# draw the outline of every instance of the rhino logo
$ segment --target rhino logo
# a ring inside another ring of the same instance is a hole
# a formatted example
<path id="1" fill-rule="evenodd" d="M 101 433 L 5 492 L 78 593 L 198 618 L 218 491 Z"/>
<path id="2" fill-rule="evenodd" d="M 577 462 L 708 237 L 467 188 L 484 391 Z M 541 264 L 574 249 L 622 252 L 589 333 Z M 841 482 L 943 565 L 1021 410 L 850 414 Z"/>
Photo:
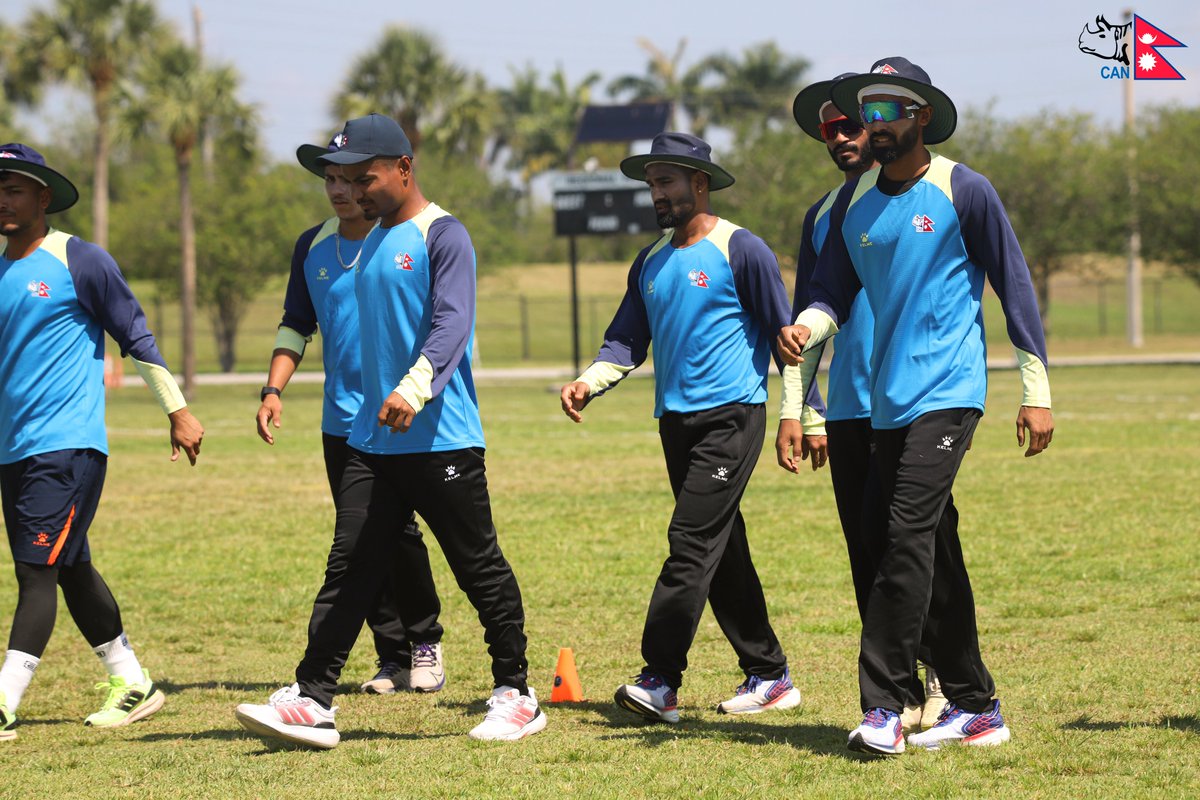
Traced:
<path id="1" fill-rule="evenodd" d="M 1115 26 L 1109 23 L 1102 14 L 1095 18 L 1096 26 L 1094 30 L 1086 23 L 1079 37 L 1078 44 L 1079 51 L 1107 60 L 1114 60 L 1127 66 L 1131 63 L 1128 52 L 1129 46 L 1125 39 L 1133 22 Z"/>

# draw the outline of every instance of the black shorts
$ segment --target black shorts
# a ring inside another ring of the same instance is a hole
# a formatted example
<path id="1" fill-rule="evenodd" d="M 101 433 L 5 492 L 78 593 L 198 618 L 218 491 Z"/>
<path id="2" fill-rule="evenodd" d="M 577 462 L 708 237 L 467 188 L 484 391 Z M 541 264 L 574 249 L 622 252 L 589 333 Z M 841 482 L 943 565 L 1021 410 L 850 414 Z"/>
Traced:
<path id="1" fill-rule="evenodd" d="M 90 560 L 87 533 L 97 508 L 105 479 L 107 456 L 93 449 L 68 449 L 33 455 L 15 463 L 0 465 L 0 493 L 3 503 L 3 514 L 14 561 L 31 564 L 70 566 L 77 562 Z"/>

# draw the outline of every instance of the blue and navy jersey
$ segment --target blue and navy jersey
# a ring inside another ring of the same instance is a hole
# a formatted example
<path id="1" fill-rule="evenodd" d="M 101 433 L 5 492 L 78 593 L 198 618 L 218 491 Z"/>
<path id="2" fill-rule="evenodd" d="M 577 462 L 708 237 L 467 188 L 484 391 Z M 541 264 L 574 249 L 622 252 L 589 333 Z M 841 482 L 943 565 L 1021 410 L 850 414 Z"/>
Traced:
<path id="1" fill-rule="evenodd" d="M 309 338 L 319 327 L 323 338 L 324 396 L 321 428 L 324 433 L 344 438 L 349 437 L 354 419 L 363 403 L 358 308 L 354 290 L 355 270 L 342 267 L 341 260 L 351 264 L 365 242 L 341 240 L 342 255 L 338 258 L 337 218 L 332 218 L 300 235 L 295 246 L 281 324 Z"/>
<path id="2" fill-rule="evenodd" d="M 860 291 L 853 301 L 848 319 L 840 327 L 829 367 L 825 419 L 834 421 L 870 418 L 869 369 L 874 330 L 874 319 L 864 293 Z M 830 191 L 808 210 L 802 230 L 802 242 L 797 261 L 797 271 L 792 313 L 792 320 L 809 305 L 809 285 L 829 230 L 829 214 L 837 195 L 836 191 Z M 805 401 L 810 405 L 811 389 Z"/>
<path id="3" fill-rule="evenodd" d="M 357 271 L 355 290 L 359 306 L 364 403 L 355 419 L 349 443 L 352 447 L 368 453 L 392 454 L 441 451 L 485 446 L 469 357 L 474 333 L 476 256 L 466 227 L 432 202 L 414 218 L 390 228 L 377 227 L 368 235 Z M 380 408 L 422 354 L 433 365 L 432 398 L 415 417 L 407 433 L 393 433 L 376 422 Z"/>
<path id="4" fill-rule="evenodd" d="M 627 292 L 608 330 L 596 360 L 633 368 L 643 362 L 654 341 L 655 414 L 695 412 L 731 403 L 763 404 L 767 396 L 767 375 L 778 330 L 789 322 L 786 296 L 775 255 L 759 237 L 721 218 L 706 238 L 683 249 L 671 245 L 672 230 L 638 255 L 629 271 Z"/>
<path id="5" fill-rule="evenodd" d="M 895 196 L 880 190 L 875 171 L 841 189 L 830 213 L 831 234 L 820 257 L 811 285 L 811 305 L 830 315 L 839 326 L 850 317 L 851 305 L 862 288 L 876 317 L 871 367 L 872 426 L 881 429 L 896 429 L 931 411 L 960 407 L 984 409 L 987 379 L 982 297 L 985 275 L 1001 301 L 1013 346 L 1045 366 L 1047 362 L 1044 335 L 1030 273 L 1002 203 L 988 180 L 963 165 L 935 154 L 925 174 L 910 188 Z"/>
<path id="6" fill-rule="evenodd" d="M 93 449 L 108 454 L 105 420 L 104 353 L 106 330 L 125 354 L 146 363 L 166 367 L 146 323 L 145 315 L 112 257 L 100 247 L 73 236 L 51 229 L 36 251 L 17 261 L 0 255 L 0 388 L 0 464 L 12 463 L 37 454 L 66 449 Z"/>

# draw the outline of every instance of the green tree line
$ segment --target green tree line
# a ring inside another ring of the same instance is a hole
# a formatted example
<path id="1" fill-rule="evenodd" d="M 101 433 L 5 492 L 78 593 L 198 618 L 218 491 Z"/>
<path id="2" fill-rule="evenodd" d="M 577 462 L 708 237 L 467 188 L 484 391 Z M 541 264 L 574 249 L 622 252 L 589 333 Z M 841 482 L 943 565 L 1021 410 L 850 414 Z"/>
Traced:
<path id="1" fill-rule="evenodd" d="M 182 301 L 185 386 L 193 385 L 193 318 L 199 308 L 213 323 L 222 369 L 234 369 L 238 330 L 251 300 L 268 277 L 287 271 L 295 236 L 329 214 L 319 184 L 293 163 L 273 163 L 261 147 L 257 109 L 243 101 L 240 75 L 229 65 L 211 63 L 160 16 L 153 0 L 49 0 L 20 21 L 0 22 L 0 139 L 30 141 L 15 125 L 17 108 L 41 111 L 45 88 L 70 85 L 87 95 L 92 113 L 35 145 L 84 190 L 81 202 L 54 223 L 108 247 L 131 278 L 154 278 L 165 296 Z M 537 176 L 593 160 L 613 168 L 628 151 L 626 144 L 574 144 L 577 121 L 586 104 L 609 102 L 668 102 L 674 127 L 712 137 L 723 145 L 717 157 L 739 180 L 716 199 L 717 211 L 760 234 L 776 251 L 786 272 L 794 263 L 804 210 L 840 180 L 822 145 L 807 139 L 791 121 L 790 100 L 811 79 L 808 60 L 767 40 L 736 53 L 720 52 L 687 59 L 687 42 L 637 41 L 647 56 L 643 73 L 607 77 L 596 71 L 573 82 L 561 67 L 544 74 L 532 65 L 512 66 L 508 86 L 490 86 L 482 75 L 450 58 L 435 35 L 392 25 L 352 62 L 330 105 L 330 133 L 347 118 L 378 110 L 399 120 L 412 140 L 421 181 L 471 229 L 482 270 L 565 258 L 565 245 L 552 236 L 552 211 L 533 192 Z M 939 150 L 988 176 L 1007 205 L 1047 313 L 1050 277 L 1081 255 L 1122 253 L 1131 219 L 1139 220 L 1145 257 L 1167 262 L 1200 282 L 1200 247 L 1193 232 L 1200 205 L 1192 189 L 1200 179 L 1200 161 L 1187 156 L 1189 135 L 1200 133 L 1200 109 L 1171 107 L 1144 111 L 1131 138 L 1084 115 L 1054 112 L 1019 120 L 999 120 L 984 110 L 964 113 L 957 134 Z M 588 243 L 587 255 L 624 261 L 646 242 L 616 237 Z M 1142 188 L 1134 203 L 1129 190 L 1132 167 Z"/>

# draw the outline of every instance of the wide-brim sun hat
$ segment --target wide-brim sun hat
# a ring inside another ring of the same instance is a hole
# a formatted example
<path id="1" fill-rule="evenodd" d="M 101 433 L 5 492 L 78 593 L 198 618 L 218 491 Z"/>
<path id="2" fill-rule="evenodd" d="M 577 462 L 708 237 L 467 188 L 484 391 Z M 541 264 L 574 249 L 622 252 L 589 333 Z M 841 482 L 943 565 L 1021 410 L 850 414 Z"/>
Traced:
<path id="1" fill-rule="evenodd" d="M 832 102 L 830 92 L 834 84 L 857 73 L 845 72 L 830 80 L 818 81 L 806 87 L 799 92 L 793 102 L 792 110 L 795 121 L 806 134 L 819 141 L 824 141 L 820 131 L 821 111 L 826 103 Z M 846 115 L 849 119 L 859 120 L 856 112 L 853 116 Z"/>
<path id="2" fill-rule="evenodd" d="M 929 125 L 925 126 L 923 140 L 925 144 L 937 144 L 950 138 L 957 126 L 957 111 L 953 102 L 945 92 L 933 86 L 927 72 L 922 68 L 903 57 L 895 56 L 876 61 L 869 72 L 849 77 L 837 82 L 830 90 L 831 97 L 836 106 L 850 118 L 859 119 L 860 94 L 899 94 L 903 96 L 912 96 L 915 101 L 933 108 L 933 113 Z"/>
<path id="3" fill-rule="evenodd" d="M 79 193 L 76 187 L 62 174 L 46 166 L 44 157 L 31 147 L 18 143 L 0 144 L 0 172 L 11 172 L 24 175 L 49 188 L 51 195 L 51 200 L 46 210 L 47 214 L 59 213 L 72 207 L 79 200 Z"/>
<path id="4" fill-rule="evenodd" d="M 646 180 L 645 170 L 648 165 L 656 163 L 672 164 L 698 170 L 709 175 L 709 190 L 716 191 L 731 186 L 735 181 L 732 175 L 711 160 L 711 146 L 697 137 L 682 132 L 664 132 L 657 135 L 652 141 L 650 153 L 627 157 L 620 164 L 621 172 L 631 179 L 642 181 Z"/>

